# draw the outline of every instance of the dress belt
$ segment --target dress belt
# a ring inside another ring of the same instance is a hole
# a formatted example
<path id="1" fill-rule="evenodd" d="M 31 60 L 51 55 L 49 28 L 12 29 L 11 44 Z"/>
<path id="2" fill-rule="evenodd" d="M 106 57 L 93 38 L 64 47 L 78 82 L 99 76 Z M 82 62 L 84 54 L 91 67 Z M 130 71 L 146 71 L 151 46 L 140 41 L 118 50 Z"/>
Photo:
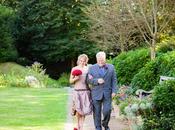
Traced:
<path id="1" fill-rule="evenodd" d="M 90 89 L 73 89 L 76 91 L 90 91 Z"/>

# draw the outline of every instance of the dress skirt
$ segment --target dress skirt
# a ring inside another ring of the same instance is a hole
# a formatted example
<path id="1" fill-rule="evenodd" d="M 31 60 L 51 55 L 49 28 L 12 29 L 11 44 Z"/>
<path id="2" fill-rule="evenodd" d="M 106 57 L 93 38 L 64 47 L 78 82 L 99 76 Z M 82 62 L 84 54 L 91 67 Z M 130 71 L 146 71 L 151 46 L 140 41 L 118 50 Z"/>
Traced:
<path id="1" fill-rule="evenodd" d="M 92 103 L 90 90 L 77 89 L 76 91 L 76 88 L 73 92 L 73 104 L 74 108 L 76 111 L 77 112 L 81 115 L 88 115 L 92 114 Z"/>

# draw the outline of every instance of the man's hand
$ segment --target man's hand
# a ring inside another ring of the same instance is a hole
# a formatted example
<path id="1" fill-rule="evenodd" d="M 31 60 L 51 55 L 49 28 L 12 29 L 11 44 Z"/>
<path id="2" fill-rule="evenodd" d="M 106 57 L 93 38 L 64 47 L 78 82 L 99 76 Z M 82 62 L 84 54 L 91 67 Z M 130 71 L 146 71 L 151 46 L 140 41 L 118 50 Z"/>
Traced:
<path id="1" fill-rule="evenodd" d="M 112 93 L 112 97 L 113 99 L 116 95 L 116 93 Z"/>
<path id="2" fill-rule="evenodd" d="M 104 79 L 103 78 L 99 78 L 98 81 L 99 84 L 103 84 L 104 83 Z"/>

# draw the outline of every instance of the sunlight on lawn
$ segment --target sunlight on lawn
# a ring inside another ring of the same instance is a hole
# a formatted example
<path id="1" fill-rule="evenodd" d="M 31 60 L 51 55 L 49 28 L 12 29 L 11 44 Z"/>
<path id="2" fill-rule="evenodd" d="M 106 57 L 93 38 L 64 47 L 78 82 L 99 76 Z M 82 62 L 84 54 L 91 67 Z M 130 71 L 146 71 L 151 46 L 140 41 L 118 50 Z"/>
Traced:
<path id="1" fill-rule="evenodd" d="M 39 89 L 27 88 L 1 88 L 0 91 L 0 130 L 63 130 L 64 126 L 64 123 L 66 122 L 67 108 L 66 110 L 67 104 L 67 97 L 68 99 L 67 91 L 66 89 L 46 88 Z"/>
<path id="2" fill-rule="evenodd" d="M 63 130 L 63 125 L 65 124 L 61 123 L 57 123 L 59 124 L 55 124 L 54 126 L 35 126 L 31 127 L 29 126 L 23 127 L 0 127 L 0 130 Z"/>

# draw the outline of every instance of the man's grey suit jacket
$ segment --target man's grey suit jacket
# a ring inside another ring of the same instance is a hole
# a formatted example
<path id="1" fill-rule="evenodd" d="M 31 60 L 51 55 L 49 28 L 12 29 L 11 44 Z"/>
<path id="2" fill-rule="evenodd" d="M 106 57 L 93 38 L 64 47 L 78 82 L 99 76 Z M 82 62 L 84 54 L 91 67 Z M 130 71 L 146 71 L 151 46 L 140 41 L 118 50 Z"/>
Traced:
<path id="1" fill-rule="evenodd" d="M 113 65 L 111 64 L 106 64 L 105 67 L 105 73 L 102 77 L 100 74 L 100 68 L 98 64 L 95 64 L 91 66 L 90 67 L 88 71 L 87 79 L 87 83 L 89 84 L 91 90 L 92 100 L 100 100 L 104 97 L 103 96 L 106 98 L 111 98 L 111 94 L 114 93 L 116 93 L 117 89 L 117 88 L 116 84 L 117 80 L 115 69 Z M 100 78 L 103 78 L 105 82 L 103 83 L 105 84 L 99 84 L 97 80 Z"/>

